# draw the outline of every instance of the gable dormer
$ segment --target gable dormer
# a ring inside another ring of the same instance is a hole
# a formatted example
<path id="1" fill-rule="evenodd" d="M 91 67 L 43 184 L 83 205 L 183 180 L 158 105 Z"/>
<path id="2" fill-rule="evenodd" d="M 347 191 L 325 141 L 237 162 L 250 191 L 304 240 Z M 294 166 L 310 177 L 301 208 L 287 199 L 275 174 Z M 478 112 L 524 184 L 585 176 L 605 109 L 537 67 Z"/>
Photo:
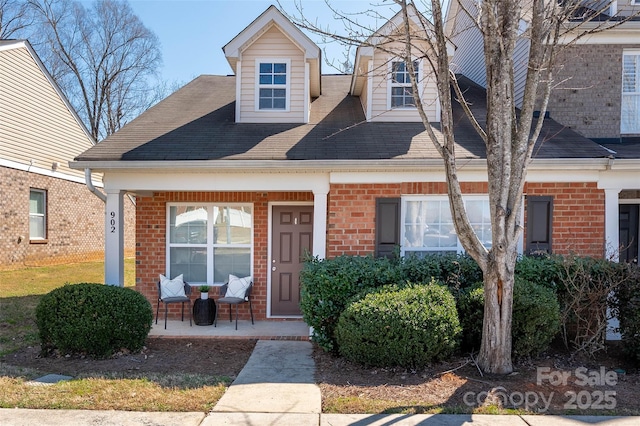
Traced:
<path id="1" fill-rule="evenodd" d="M 236 123 L 308 123 L 311 99 L 320 95 L 320 49 L 297 27 L 292 23 L 274 6 L 271 6 L 223 48 L 226 57 L 236 76 Z"/>
<path id="2" fill-rule="evenodd" d="M 402 36 L 404 29 L 402 12 L 399 12 L 357 48 L 351 87 L 351 94 L 360 98 L 367 121 L 408 122 L 420 122 L 421 118 L 414 104 L 410 77 L 404 55 L 406 46 Z M 425 55 L 430 53 L 422 28 L 429 23 L 410 5 L 408 11 L 410 26 L 415 36 L 412 45 L 412 52 L 415 75 L 418 81 L 418 91 L 428 118 L 432 122 L 440 122 L 440 109 L 435 76 Z M 453 54 L 453 46 L 449 45 L 448 54 Z"/>

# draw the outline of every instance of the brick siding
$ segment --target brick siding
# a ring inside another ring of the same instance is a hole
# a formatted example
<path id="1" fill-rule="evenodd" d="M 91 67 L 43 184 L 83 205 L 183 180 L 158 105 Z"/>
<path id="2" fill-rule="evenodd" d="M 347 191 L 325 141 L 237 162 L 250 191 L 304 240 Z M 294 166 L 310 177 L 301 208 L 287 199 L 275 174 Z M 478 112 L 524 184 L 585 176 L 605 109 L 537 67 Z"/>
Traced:
<path id="1" fill-rule="evenodd" d="M 610 45 L 581 44 L 573 46 L 564 46 L 560 52 L 554 80 L 561 83 L 552 91 L 548 108 L 551 118 L 589 138 L 620 138 L 622 67 L 623 45 Z M 639 44 L 624 46 L 630 48 L 640 48 Z"/>
<path id="2" fill-rule="evenodd" d="M 86 185 L 56 178 L 0 166 L 0 212 L 2 212 L 2 222 L 0 236 L 0 268 L 8 268 L 26 266 L 38 266 L 62 263 L 104 259 L 104 203 L 87 189 Z M 47 242 L 37 244 L 29 242 L 29 201 L 31 188 L 47 190 Z M 135 217 L 135 207 L 125 198 L 125 246 L 128 254 L 133 255 L 135 237 L 135 228 L 133 224 Z"/>
<path id="3" fill-rule="evenodd" d="M 136 288 L 148 298 L 155 308 L 157 300 L 157 287 L 158 275 L 166 272 L 166 203 L 173 202 L 244 202 L 253 204 L 254 236 L 254 287 L 253 298 L 254 314 L 257 319 L 265 319 L 267 310 L 268 202 L 279 201 L 313 201 L 313 194 L 305 192 L 281 193 L 213 193 L 161 192 L 149 197 L 139 197 L 137 211 Z M 327 257 L 343 255 L 371 255 L 375 248 L 375 215 L 376 199 L 382 197 L 392 198 L 404 195 L 446 195 L 446 183 L 420 182 L 397 184 L 331 184 L 328 196 Z M 553 235 L 553 252 L 563 254 L 574 253 L 593 256 L 602 256 L 604 244 L 604 191 L 598 189 L 595 183 L 528 183 L 524 190 L 528 195 L 546 195 L 554 197 Z M 462 182 L 461 186 L 465 194 L 487 194 L 487 183 Z M 179 305 L 169 305 L 169 316 L 177 319 L 180 309 Z M 241 318 L 248 319 L 248 309 L 244 308 L 240 313 Z M 219 315 L 228 315 L 227 306 L 221 306 Z M 196 290 L 192 295 L 192 300 L 199 296 Z"/>
<path id="4" fill-rule="evenodd" d="M 268 245 L 268 202 L 293 201 L 309 202 L 313 201 L 313 194 L 309 192 L 272 192 L 206 193 L 184 192 L 161 192 L 149 197 L 139 197 L 136 221 L 137 225 L 136 260 L 136 289 L 144 295 L 151 303 L 155 310 L 157 306 L 157 282 L 160 274 L 166 274 L 166 204 L 173 202 L 211 203 L 215 202 L 230 203 L 251 203 L 253 207 L 254 236 L 253 259 L 254 287 L 252 293 L 252 305 L 255 319 L 265 319 L 267 314 L 267 279 Z M 177 318 L 180 311 L 180 305 L 173 304 L 169 306 L 169 317 Z M 239 314 L 240 319 L 249 319 L 248 308 L 240 307 Z M 228 315 L 228 306 L 218 306 L 220 316 Z M 192 301 L 200 295 L 195 290 L 191 295 Z"/>
<path id="5" fill-rule="evenodd" d="M 526 195 L 545 196 L 553 196 L 552 251 L 557 254 L 577 254 L 583 256 L 603 257 L 605 248 L 605 195 L 603 190 L 599 190 L 596 183 L 588 183 L 578 182 L 576 183 L 526 183 L 525 190 Z"/>

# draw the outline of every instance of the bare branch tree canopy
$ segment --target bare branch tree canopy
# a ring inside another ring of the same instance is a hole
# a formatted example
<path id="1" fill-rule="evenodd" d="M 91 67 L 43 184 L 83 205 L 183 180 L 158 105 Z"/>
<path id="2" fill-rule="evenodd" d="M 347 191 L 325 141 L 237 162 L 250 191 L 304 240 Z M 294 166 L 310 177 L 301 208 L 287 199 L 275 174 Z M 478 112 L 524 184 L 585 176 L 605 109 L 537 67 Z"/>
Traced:
<path id="1" fill-rule="evenodd" d="M 15 37 L 22 31 L 28 28 L 32 25 L 33 21 L 32 11 L 27 3 L 21 0 L 0 0 L 0 39 L 10 39 Z"/>
<path id="2" fill-rule="evenodd" d="M 98 0 L 87 9 L 82 3 L 71 0 L 31 0 L 27 3 L 33 10 L 38 32 L 34 34 L 33 43 L 54 79 L 67 96 L 95 139 L 100 140 L 116 131 L 158 100 L 160 95 L 155 89 L 151 79 L 156 76 L 161 62 L 160 46 L 157 36 L 143 25 L 126 1 Z"/>
<path id="3" fill-rule="evenodd" d="M 525 181 L 534 146 L 539 137 L 553 82 L 555 62 L 558 51 L 582 37 L 620 25 L 625 19 L 606 16 L 602 13 L 609 10 L 610 2 L 594 0 L 569 0 L 561 2 L 542 0 L 451 0 L 458 9 L 457 16 L 445 17 L 447 3 L 442 0 L 420 1 L 395 0 L 369 7 L 358 16 L 343 13 L 326 3 L 345 27 L 339 31 L 319 27 L 305 14 L 302 0 L 288 17 L 302 28 L 360 49 L 369 47 L 404 61 L 411 80 L 414 101 L 429 136 L 443 159 L 451 211 L 456 231 L 464 249 L 476 260 L 483 272 L 485 301 L 482 342 L 478 362 L 483 371 L 507 375 L 513 370 L 511 356 L 511 333 L 514 275 L 518 244 L 523 230 L 520 222 Z M 492 239 L 491 247 L 485 247 L 474 231 L 468 218 L 458 176 L 452 102 L 459 102 L 475 129 L 485 142 Z M 451 40 L 457 35 L 446 31 L 452 24 L 444 21 L 462 16 L 470 23 L 466 29 L 480 32 L 483 41 L 486 78 L 487 117 L 474 117 L 451 69 Z M 417 73 L 414 67 L 418 59 L 423 65 L 422 79 L 435 79 L 441 111 L 439 130 L 431 126 L 423 103 L 434 100 L 420 98 Z M 520 105 L 516 102 L 514 80 L 514 55 L 516 42 L 528 42 L 529 51 L 523 98 Z M 359 21 L 381 23 L 382 14 L 398 13 L 389 25 L 371 29 Z M 357 59 L 355 73 L 388 72 L 389 67 L 371 71 L 358 69 Z"/>

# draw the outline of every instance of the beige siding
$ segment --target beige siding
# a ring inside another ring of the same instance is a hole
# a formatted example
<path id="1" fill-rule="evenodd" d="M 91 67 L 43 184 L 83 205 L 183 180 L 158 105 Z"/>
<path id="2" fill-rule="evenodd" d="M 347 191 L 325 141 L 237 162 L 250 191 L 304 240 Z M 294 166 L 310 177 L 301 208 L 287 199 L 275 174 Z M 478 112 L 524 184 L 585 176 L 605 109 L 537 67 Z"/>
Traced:
<path id="1" fill-rule="evenodd" d="M 36 63 L 26 48 L 22 47 L 13 49 L 0 51 L 0 127 L 0 159 L 6 160 L 28 166 L 33 159 L 33 166 L 50 171 L 54 162 L 60 163 L 57 172 L 76 177 L 83 178 L 83 172 L 69 169 L 68 162 L 81 153 L 92 146 L 91 141 Z"/>
<path id="2" fill-rule="evenodd" d="M 304 53 L 274 25 L 242 53 L 240 107 L 240 122 L 251 122 L 255 123 L 268 122 L 304 122 L 304 104 L 310 100 L 305 95 L 305 72 Z M 267 111 L 256 111 L 257 79 L 258 65 L 255 59 L 290 59 L 289 112 Z"/>
<path id="3" fill-rule="evenodd" d="M 414 122 L 421 121 L 419 114 L 415 108 L 404 108 L 390 109 L 390 62 L 396 58 L 379 50 L 375 50 L 373 58 L 371 109 L 371 121 L 406 122 Z M 421 78 L 420 84 L 421 96 L 426 113 L 430 121 L 439 123 L 437 87 L 433 76 L 433 72 L 425 61 L 422 61 L 420 74 Z M 397 48 L 399 53 L 404 48 L 399 42 Z M 388 49 L 393 49 L 393 46 L 387 46 Z"/>
<path id="4" fill-rule="evenodd" d="M 369 65 L 369 61 L 368 60 L 363 63 L 362 68 L 364 77 L 362 80 L 362 87 L 360 91 L 359 89 L 360 95 L 360 101 L 366 118 L 367 115 L 368 101 L 369 93 L 369 81 L 367 73 Z"/>

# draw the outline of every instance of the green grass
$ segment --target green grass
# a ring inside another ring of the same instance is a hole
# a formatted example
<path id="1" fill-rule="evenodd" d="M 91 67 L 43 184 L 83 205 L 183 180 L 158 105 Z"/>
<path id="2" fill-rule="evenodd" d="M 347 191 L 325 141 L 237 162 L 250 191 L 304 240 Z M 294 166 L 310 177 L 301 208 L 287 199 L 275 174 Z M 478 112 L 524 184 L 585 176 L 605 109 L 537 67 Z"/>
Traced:
<path id="1" fill-rule="evenodd" d="M 23 376 L 16 377 L 4 373 L 0 378 L 0 386 L 4 390 L 0 395 L 0 408 L 67 409 L 114 410 L 139 411 L 193 411 L 208 412 L 220 398 L 229 384 L 230 380 L 206 375 L 167 375 L 156 377 L 152 375 L 136 378 L 82 377 L 72 380 L 51 385 L 34 386 Z"/>
<path id="2" fill-rule="evenodd" d="M 34 345 L 39 343 L 37 329 L 35 325 L 35 309 L 39 302 L 41 296 L 67 283 L 91 282 L 102 283 L 104 279 L 104 262 L 87 262 L 43 267 L 31 267 L 4 271 L 0 271 L 0 323 L 0 357 L 21 348 Z M 125 286 L 134 286 L 135 280 L 135 259 L 125 259 Z"/>
<path id="3" fill-rule="evenodd" d="M 43 374 L 39 371 L 12 366 L 0 361 L 0 408 L 67 409 L 119 410 L 136 411 L 195 411 L 208 412 L 222 396 L 231 381 L 229 377 L 187 374 L 128 374 L 126 378 L 115 373 L 80 374 L 72 380 L 52 385 L 34 386 L 29 381 Z M 24 347 L 40 344 L 35 321 L 35 310 L 42 295 L 67 283 L 94 282 L 103 283 L 104 265 L 101 261 L 42 267 L 33 267 L 0 272 L 0 357 Z M 125 285 L 133 288 L 135 281 L 135 259 L 125 259 Z"/>

